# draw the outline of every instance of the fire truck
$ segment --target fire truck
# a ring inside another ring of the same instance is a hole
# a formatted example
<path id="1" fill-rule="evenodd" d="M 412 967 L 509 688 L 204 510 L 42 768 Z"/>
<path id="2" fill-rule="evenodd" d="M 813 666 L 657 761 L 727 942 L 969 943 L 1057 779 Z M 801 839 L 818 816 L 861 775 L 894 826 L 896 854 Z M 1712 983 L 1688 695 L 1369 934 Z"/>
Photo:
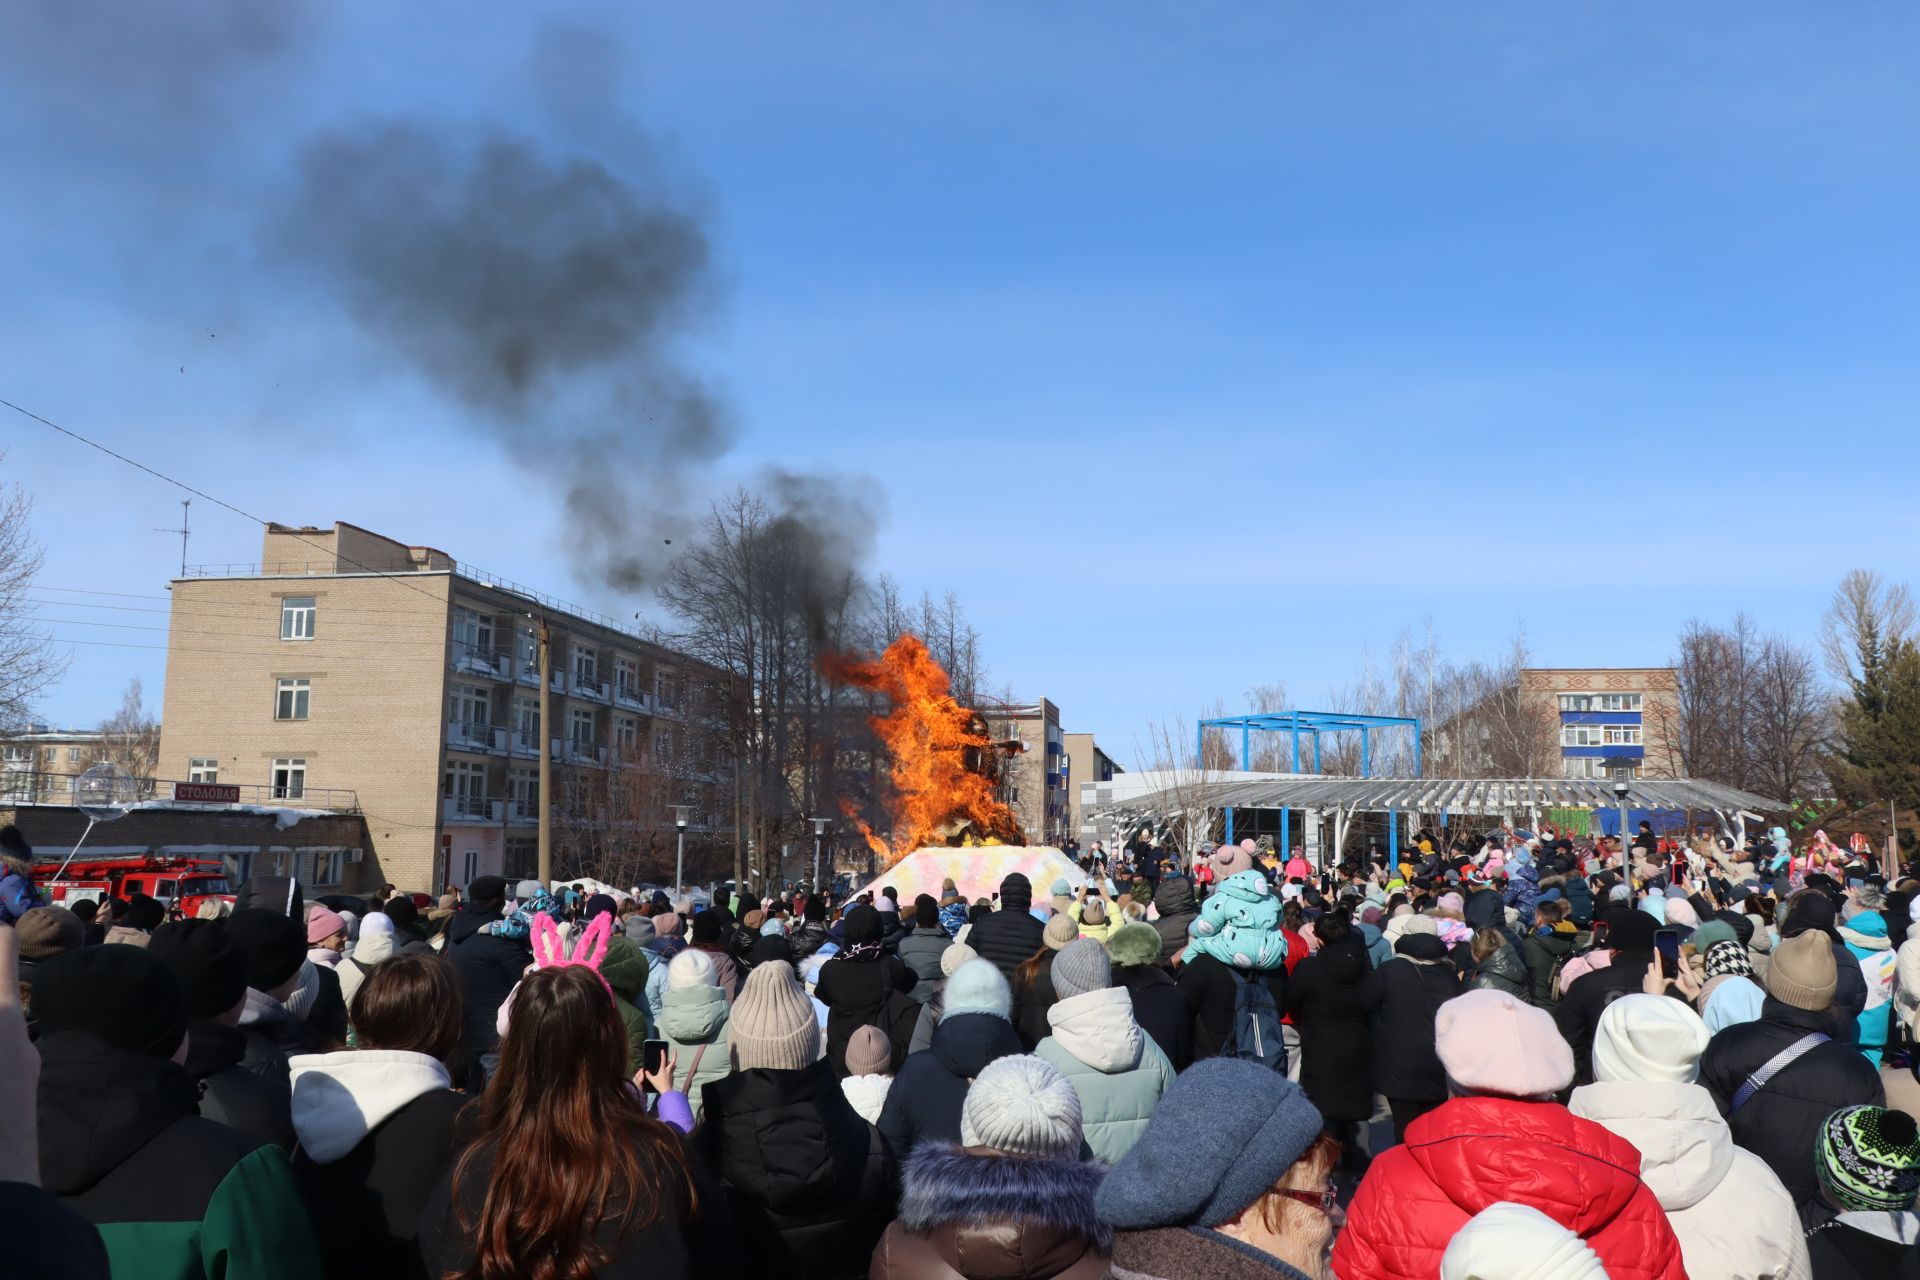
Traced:
<path id="1" fill-rule="evenodd" d="M 141 854 L 91 857 L 76 855 L 62 870 L 58 861 L 44 860 L 34 864 L 34 879 L 52 903 L 62 905 L 114 896 L 125 899 L 141 892 L 191 918 L 208 898 L 221 898 L 231 902 L 233 897 L 222 863 L 212 859 Z"/>

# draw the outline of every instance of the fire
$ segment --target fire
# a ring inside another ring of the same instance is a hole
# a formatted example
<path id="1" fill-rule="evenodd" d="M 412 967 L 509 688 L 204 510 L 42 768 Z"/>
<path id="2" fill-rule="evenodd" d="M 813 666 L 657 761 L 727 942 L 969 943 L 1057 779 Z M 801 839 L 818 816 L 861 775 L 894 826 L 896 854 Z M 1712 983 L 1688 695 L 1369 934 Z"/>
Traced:
<path id="1" fill-rule="evenodd" d="M 950 679 L 919 638 L 904 634 L 876 659 L 829 654 L 821 665 L 828 676 L 887 696 L 892 710 L 868 721 L 890 757 L 892 842 L 884 840 L 859 816 L 851 800 L 842 800 L 843 810 L 857 825 L 874 852 L 887 866 L 917 848 L 966 840 L 1026 843 L 1014 812 L 993 797 L 992 744 L 979 717 L 952 697 Z M 969 767 L 970 756 L 981 767 Z"/>

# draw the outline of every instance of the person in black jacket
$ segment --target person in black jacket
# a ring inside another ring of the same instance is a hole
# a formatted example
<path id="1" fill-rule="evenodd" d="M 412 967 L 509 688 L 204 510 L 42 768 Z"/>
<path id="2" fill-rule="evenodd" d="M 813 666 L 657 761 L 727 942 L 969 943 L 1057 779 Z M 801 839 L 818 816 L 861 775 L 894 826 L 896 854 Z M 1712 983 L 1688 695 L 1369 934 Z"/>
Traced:
<path id="1" fill-rule="evenodd" d="M 860 1026 L 875 1025 L 887 1033 L 895 1048 L 895 1062 L 905 1058 L 919 1007 L 909 994 L 918 982 L 915 973 L 897 957 L 884 952 L 882 916 L 876 909 L 860 903 L 845 913 L 845 948 L 821 965 L 813 995 L 828 1008 L 827 1033 L 827 1056 L 837 1075 L 846 1076 L 845 1054 L 852 1035 Z"/>
<path id="2" fill-rule="evenodd" d="M 506 887 L 503 877 L 489 875 L 476 878 L 468 887 L 468 901 L 449 922 L 446 955 L 459 979 L 465 1022 L 463 1045 L 466 1057 L 465 1080 L 470 1090 L 482 1089 L 498 1064 L 497 1012 L 532 960 L 531 949 L 525 941 L 488 932 L 488 926 L 503 919 Z"/>
<path id="3" fill-rule="evenodd" d="M 459 1060 L 464 1029 L 458 987 L 449 964 L 437 955 L 399 955 L 375 967 L 357 990 L 351 1014 L 359 1050 L 298 1057 L 291 1062 L 293 1117 L 300 1138 L 293 1165 L 294 1177 L 313 1222 L 330 1275 L 363 1274 L 426 1278 L 416 1241 L 424 1202 L 455 1159 L 455 1119 L 468 1098 L 453 1091 L 447 1062 Z"/>
<path id="4" fill-rule="evenodd" d="M 1808 931 L 1817 931 L 1827 938 L 1836 963 L 1837 981 L 1833 1004 L 1836 1026 L 1834 1037 L 1852 1042 L 1858 1040 L 1858 1019 L 1868 1000 L 1867 985 L 1859 964 L 1840 938 L 1837 929 L 1837 911 L 1832 898 L 1818 888 L 1806 888 L 1795 894 L 1787 903 L 1787 913 L 1779 932 L 1783 941 Z"/>
<path id="5" fill-rule="evenodd" d="M 393 922 L 394 930 L 394 954 L 436 954 L 429 945 L 426 933 L 419 923 L 419 910 L 409 895 L 401 894 L 388 899 L 381 911 Z"/>
<path id="6" fill-rule="evenodd" d="M 821 894 L 809 894 L 802 910 L 802 920 L 788 936 L 796 962 L 805 960 L 815 954 L 830 938 L 826 923 L 827 905 L 826 900 Z"/>
<path id="7" fill-rule="evenodd" d="M 180 986 L 167 964 L 143 948 L 110 944 L 67 953 L 41 967 L 33 999 L 41 1028 L 37 1115 L 41 1185 L 98 1227 L 116 1277 L 221 1275 L 227 1280 L 318 1280 L 321 1275 L 313 1234 L 281 1150 L 197 1114 L 198 1087 L 176 1060 L 184 1053 L 188 1016 Z"/>
<path id="8" fill-rule="evenodd" d="M 1000 886 L 999 909 L 974 922 L 966 940 L 982 958 L 991 962 L 1011 986 L 1017 968 L 1043 946 L 1044 924 L 1031 914 L 1032 898 L 1031 884 L 1023 873 L 1013 872 L 1004 878 Z"/>
<path id="9" fill-rule="evenodd" d="M 1612 955 L 1607 967 L 1581 974 L 1563 993 L 1563 998 L 1552 1010 L 1557 1025 L 1573 1051 L 1576 1062 L 1576 1084 L 1592 1083 L 1591 1052 L 1600 1017 L 1610 1003 L 1621 995 L 1642 992 L 1648 968 L 1657 963 L 1654 950 L 1657 922 L 1646 911 L 1624 906 L 1608 913 L 1609 930 L 1606 944 Z"/>
<path id="10" fill-rule="evenodd" d="M 1177 969 L 1176 982 L 1193 1018 L 1193 1057 L 1197 1060 L 1214 1056 L 1231 1047 L 1238 990 L 1236 975 L 1265 984 L 1273 1000 L 1277 1014 L 1285 1014 L 1288 1008 L 1288 975 L 1283 964 L 1267 970 L 1237 970 L 1209 953 L 1199 952 Z"/>
<path id="11" fill-rule="evenodd" d="M 896 1186 L 895 1162 L 877 1130 L 852 1109 L 831 1066 L 820 1058 L 819 1026 L 811 1003 L 786 962 L 770 961 L 754 966 L 731 1010 L 729 1032 L 736 1071 L 703 1087 L 702 1117 L 694 1139 L 708 1167 L 719 1174 L 743 1249 L 753 1258 L 755 1273 L 806 1280 L 857 1280 L 865 1275 L 869 1256 L 891 1217 Z"/>
<path id="12" fill-rule="evenodd" d="M 1343 909 L 1323 913 L 1314 927 L 1322 948 L 1299 963 L 1288 980 L 1288 1009 L 1299 1034 L 1302 1051 L 1300 1085 L 1328 1123 L 1328 1130 L 1341 1139 L 1349 1154 L 1357 1154 L 1357 1127 L 1372 1115 L 1370 1006 L 1365 998 L 1364 984 L 1371 967 L 1366 947 Z"/>
<path id="13" fill-rule="evenodd" d="M 1114 985 L 1128 990 L 1136 1022 L 1151 1036 L 1178 1074 L 1193 1061 L 1193 1018 L 1173 978 L 1160 965 L 1162 936 L 1146 923 L 1134 922 L 1121 925 L 1107 939 Z"/>
<path id="14" fill-rule="evenodd" d="M 285 1088 L 288 1074 L 287 1058 L 296 1053 L 310 1052 L 318 1048 L 318 1038 L 306 1022 L 292 1013 L 286 1002 L 297 993 L 315 968 L 306 958 L 305 931 L 299 923 L 268 908 L 248 908 L 234 911 L 222 924 L 245 969 L 247 988 L 238 1023 L 244 1042 L 242 1064 Z"/>
<path id="15" fill-rule="evenodd" d="M 295 1142 L 286 1083 L 248 1069 L 243 1064 L 248 1040 L 237 1024 L 245 1007 L 248 984 L 241 956 L 228 939 L 225 921 L 194 919 L 166 923 L 153 933 L 148 950 L 168 965 L 181 986 L 188 1008 L 188 1047 L 184 1066 L 201 1087 L 200 1114 L 291 1153 Z"/>
<path id="16" fill-rule="evenodd" d="M 1056 954 L 1079 937 L 1079 928 L 1070 916 L 1059 914 L 1048 920 L 1042 931 L 1042 946 L 1017 967 L 1011 981 L 1013 996 L 1012 1024 L 1029 1054 L 1052 1033 L 1048 1014 L 1057 998 L 1052 982 L 1052 964 Z"/>
<path id="17" fill-rule="evenodd" d="M 1464 990 L 1430 917 L 1413 916 L 1395 945 L 1395 956 L 1368 974 L 1362 986 L 1362 1001 L 1372 1014 L 1372 1057 L 1370 1078 L 1373 1090 L 1386 1098 L 1393 1117 L 1395 1143 L 1403 1141 L 1407 1125 L 1448 1099 L 1446 1075 L 1437 1055 L 1434 1019 L 1441 1005 Z"/>
<path id="18" fill-rule="evenodd" d="M 1157 915 L 1151 923 L 1161 941 L 1159 964 L 1171 969 L 1175 958 L 1187 945 L 1190 926 L 1199 913 L 1198 904 L 1191 882 L 1183 875 L 1174 875 L 1163 878 L 1153 892 L 1153 902 Z"/>
<path id="19" fill-rule="evenodd" d="M 1879 1073 L 1854 1046 L 1837 1035 L 1839 1021 L 1851 1021 L 1833 1006 L 1837 970 L 1824 934 L 1811 930 L 1781 942 L 1773 951 L 1766 978 L 1767 993 L 1759 1020 L 1727 1026 L 1711 1038 L 1699 1062 L 1699 1083 L 1710 1091 L 1730 1126 L 1734 1142 L 1762 1158 L 1801 1207 L 1811 1206 L 1818 1191 L 1815 1164 L 1816 1143 L 1826 1119 L 1835 1111 L 1858 1104 L 1884 1105 L 1884 1093 Z M 1788 1065 L 1781 1066 L 1758 1090 L 1747 1090 L 1748 1079 L 1787 1050 L 1804 1042 L 1809 1046 Z"/>
<path id="20" fill-rule="evenodd" d="M 1006 982 L 990 962 L 974 958 L 953 971 L 942 994 L 942 1010 L 928 1049 L 910 1054 L 896 1073 L 881 1114 L 878 1128 L 896 1157 L 903 1160 L 923 1142 L 958 1142 L 963 1105 L 972 1079 L 992 1060 L 1024 1052 L 1021 1040 L 1009 1022 L 1013 998 Z"/>

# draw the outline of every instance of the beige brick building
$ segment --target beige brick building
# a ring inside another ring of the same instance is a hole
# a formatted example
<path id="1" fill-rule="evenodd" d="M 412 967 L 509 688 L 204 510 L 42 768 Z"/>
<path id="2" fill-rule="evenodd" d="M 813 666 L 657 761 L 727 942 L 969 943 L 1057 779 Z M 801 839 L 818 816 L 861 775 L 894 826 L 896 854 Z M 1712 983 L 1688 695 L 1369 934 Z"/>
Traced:
<path id="1" fill-rule="evenodd" d="M 0 802 L 61 804 L 68 802 L 72 778 L 94 764 L 104 735 L 98 730 L 58 729 L 36 723 L 20 731 L 0 735 Z"/>
<path id="2" fill-rule="evenodd" d="M 716 782 L 711 708 L 695 705 L 717 673 L 599 618 L 456 563 L 450 555 L 337 522 L 330 528 L 267 526 L 260 564 L 199 569 L 174 582 L 159 776 L 195 781 L 263 785 L 269 803 L 297 804 L 310 791 L 351 791 L 365 817 L 372 855 L 339 873 L 346 892 L 386 883 L 432 891 L 491 873 L 518 877 L 534 874 L 540 750 L 549 750 L 554 767 L 556 869 L 560 869 L 562 807 L 566 806 L 587 845 L 612 828 L 658 827 L 672 836 L 667 802 L 695 803 L 695 830 L 707 831 Z M 541 618 L 551 634 L 551 724 L 541 725 L 537 635 Z M 607 869 L 574 864 L 569 875 Z"/>
<path id="3" fill-rule="evenodd" d="M 1557 754 L 1562 777 L 1640 776 L 1665 779 L 1681 775 L 1669 728 L 1677 722 L 1678 702 L 1677 672 L 1671 667 L 1652 668 L 1525 669 L 1521 676 L 1522 702 L 1552 728 L 1549 751 Z"/>
<path id="4" fill-rule="evenodd" d="M 984 705 L 977 709 L 989 725 L 989 736 L 996 741 L 1024 741 L 1025 751 L 1009 757 L 1003 776 L 1001 799 L 1017 813 L 1029 843 L 1059 846 L 1073 831 L 1065 749 L 1058 707 L 1043 698 L 1033 705 Z"/>
<path id="5" fill-rule="evenodd" d="M 1075 835 L 1084 847 L 1100 838 L 1094 826 L 1084 821 L 1082 810 L 1082 788 L 1085 783 L 1109 782 L 1125 770 L 1099 746 L 1092 733 L 1064 733 L 1062 737 L 1065 765 L 1065 783 L 1069 808 L 1068 834 Z"/>

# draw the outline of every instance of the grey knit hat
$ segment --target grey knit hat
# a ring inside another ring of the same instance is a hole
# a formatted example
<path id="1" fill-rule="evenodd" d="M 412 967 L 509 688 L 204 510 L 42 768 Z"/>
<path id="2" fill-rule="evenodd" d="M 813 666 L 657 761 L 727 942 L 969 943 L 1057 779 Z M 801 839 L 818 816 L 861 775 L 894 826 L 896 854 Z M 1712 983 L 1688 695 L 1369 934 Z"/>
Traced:
<path id="1" fill-rule="evenodd" d="M 791 965 L 783 960 L 769 960 L 753 967 L 729 1014 L 729 1036 L 736 1067 L 741 1070 L 764 1068 L 797 1070 L 808 1066 L 820 1057 L 819 1024 L 811 1001 L 796 979 Z"/>
<path id="2" fill-rule="evenodd" d="M 1063 1000 L 1089 992 L 1104 989 L 1111 985 L 1111 962 L 1105 946 L 1093 938 L 1081 938 L 1069 944 L 1054 956 L 1051 972 L 1052 982 L 1057 998 Z"/>
<path id="3" fill-rule="evenodd" d="M 1075 1159 L 1082 1145 L 1082 1107 L 1078 1093 L 1062 1072 L 1041 1058 L 1028 1055 L 1010 1055 L 993 1061 L 981 1071 L 967 1091 L 961 1119 L 961 1141 L 968 1147 L 987 1147 L 1010 1154 Z"/>

